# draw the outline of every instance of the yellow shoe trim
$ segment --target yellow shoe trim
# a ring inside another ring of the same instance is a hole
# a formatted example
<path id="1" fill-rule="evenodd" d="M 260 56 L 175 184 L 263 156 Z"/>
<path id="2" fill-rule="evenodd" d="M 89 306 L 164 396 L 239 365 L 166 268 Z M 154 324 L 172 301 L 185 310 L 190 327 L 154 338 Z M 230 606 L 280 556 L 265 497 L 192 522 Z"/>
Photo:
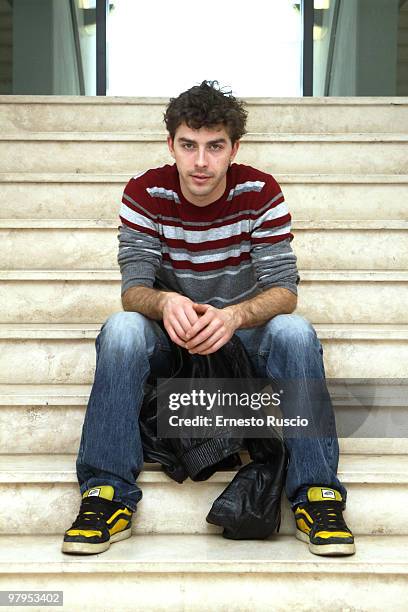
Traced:
<path id="1" fill-rule="evenodd" d="M 305 522 L 303 518 L 299 518 L 301 519 L 297 519 L 297 527 L 302 531 L 308 534 L 310 533 L 311 529 Z"/>
<path id="2" fill-rule="evenodd" d="M 73 529 L 75 530 L 67 530 L 66 535 L 70 536 L 74 536 L 81 535 L 79 536 L 89 537 L 98 536 L 102 537 L 102 532 L 100 531 L 84 530 L 76 529 L 78 530 Z"/>
<path id="3" fill-rule="evenodd" d="M 115 518 L 121 514 L 124 514 L 130 517 L 132 514 L 132 512 L 126 508 L 125 508 L 117 510 L 107 521 L 107 524 L 110 524 Z"/>
<path id="4" fill-rule="evenodd" d="M 297 518 L 299 514 L 303 514 L 313 525 L 313 520 L 306 510 L 302 508 L 298 508 L 295 512 L 295 517 Z"/>
<path id="5" fill-rule="evenodd" d="M 123 530 L 128 526 L 129 522 L 128 520 L 124 519 L 119 519 L 115 525 L 110 530 L 109 528 L 110 535 L 112 535 Z"/>
<path id="6" fill-rule="evenodd" d="M 318 538 L 328 539 L 333 537 L 340 538 L 348 538 L 353 537 L 351 533 L 342 531 L 335 532 L 334 530 L 333 532 L 327 531 L 320 531 L 322 532 L 317 532 L 314 537 L 320 537 Z"/>

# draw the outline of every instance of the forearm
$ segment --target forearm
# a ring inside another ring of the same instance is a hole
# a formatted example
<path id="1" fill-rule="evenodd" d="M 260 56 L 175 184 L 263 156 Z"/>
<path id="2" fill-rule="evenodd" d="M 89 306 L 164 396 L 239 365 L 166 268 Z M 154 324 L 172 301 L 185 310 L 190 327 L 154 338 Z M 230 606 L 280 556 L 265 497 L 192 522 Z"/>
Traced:
<path id="1" fill-rule="evenodd" d="M 122 296 L 122 305 L 124 310 L 127 311 L 137 312 L 144 315 L 149 318 L 155 320 L 161 320 L 163 317 L 163 310 L 166 299 L 169 297 L 169 292 L 159 290 L 143 286 L 135 286 L 128 289 Z"/>
<path id="2" fill-rule="evenodd" d="M 264 324 L 278 314 L 290 314 L 295 310 L 297 303 L 297 296 L 289 290 L 281 287 L 273 287 L 264 291 L 253 298 L 231 306 L 227 307 L 223 310 L 230 311 L 238 325 L 235 329 L 256 327 Z"/>

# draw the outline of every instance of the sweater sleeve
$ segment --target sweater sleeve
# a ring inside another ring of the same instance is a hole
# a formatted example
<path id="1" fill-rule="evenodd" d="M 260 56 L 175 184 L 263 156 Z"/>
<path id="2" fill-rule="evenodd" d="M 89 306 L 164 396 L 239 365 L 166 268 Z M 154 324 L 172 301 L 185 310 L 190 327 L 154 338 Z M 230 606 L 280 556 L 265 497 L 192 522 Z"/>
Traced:
<path id="1" fill-rule="evenodd" d="M 120 267 L 122 279 L 122 286 L 121 290 L 122 296 L 131 286 L 140 286 L 153 287 L 157 271 L 161 264 L 162 255 L 158 227 L 157 215 L 150 197 L 146 193 L 142 179 L 138 177 L 129 181 L 124 190 L 119 216 L 122 224 L 119 228 L 119 233 L 118 237 L 119 243 L 118 262 Z"/>
<path id="2" fill-rule="evenodd" d="M 290 244 L 293 237 L 291 230 L 291 216 L 289 212 L 279 185 L 271 176 L 271 184 L 266 186 L 268 193 L 266 200 L 252 226 L 251 237 L 251 256 L 259 289 L 264 290 L 274 287 L 286 288 L 297 296 L 297 286 L 300 280 L 297 269 L 296 258 Z"/>

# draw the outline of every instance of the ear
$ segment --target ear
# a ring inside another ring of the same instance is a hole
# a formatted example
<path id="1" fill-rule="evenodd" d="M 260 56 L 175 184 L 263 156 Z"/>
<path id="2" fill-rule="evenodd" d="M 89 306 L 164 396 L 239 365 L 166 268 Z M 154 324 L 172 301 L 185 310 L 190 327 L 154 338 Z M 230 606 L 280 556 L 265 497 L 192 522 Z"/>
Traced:
<path id="1" fill-rule="evenodd" d="M 235 142 L 232 148 L 230 156 L 230 161 L 232 164 L 232 162 L 237 154 L 240 145 L 240 141 L 239 140 Z"/>
<path id="2" fill-rule="evenodd" d="M 175 158 L 174 147 L 174 143 L 172 138 L 169 134 L 167 138 L 167 143 L 170 154 L 173 158 Z"/>

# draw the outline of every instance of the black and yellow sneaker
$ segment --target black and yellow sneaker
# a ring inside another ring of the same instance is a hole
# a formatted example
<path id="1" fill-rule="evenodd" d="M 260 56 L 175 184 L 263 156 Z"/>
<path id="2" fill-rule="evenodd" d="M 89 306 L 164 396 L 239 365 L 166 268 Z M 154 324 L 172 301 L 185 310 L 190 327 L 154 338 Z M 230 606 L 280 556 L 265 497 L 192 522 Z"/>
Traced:
<path id="1" fill-rule="evenodd" d="M 108 549 L 111 543 L 125 539 L 131 536 L 131 523 L 132 511 L 121 503 L 113 501 L 114 491 L 113 486 L 105 485 L 89 489 L 84 493 L 78 516 L 70 528 L 65 532 L 61 552 L 81 554 L 93 554 L 102 552 Z"/>
<path id="2" fill-rule="evenodd" d="M 334 489 L 315 486 L 309 488 L 307 493 L 308 501 L 300 504 L 294 510 L 297 527 L 296 537 L 300 540 L 309 544 L 309 550 L 316 555 L 327 555 L 331 556 L 342 555 L 350 555 L 355 553 L 354 537 L 345 522 L 342 513 L 344 506 L 340 493 Z"/>

